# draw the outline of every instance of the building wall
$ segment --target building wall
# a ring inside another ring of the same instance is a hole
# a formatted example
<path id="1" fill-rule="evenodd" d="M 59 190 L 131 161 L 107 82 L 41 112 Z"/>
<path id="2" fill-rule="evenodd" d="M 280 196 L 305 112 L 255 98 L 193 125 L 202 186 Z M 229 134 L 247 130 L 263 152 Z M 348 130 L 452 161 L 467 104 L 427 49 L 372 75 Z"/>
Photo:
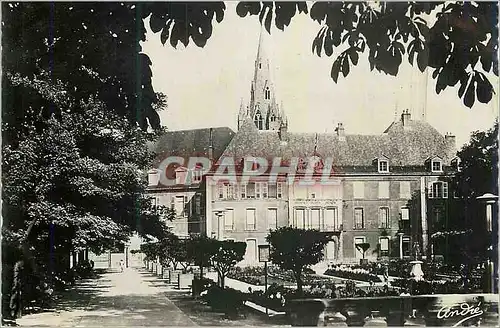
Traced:
<path id="1" fill-rule="evenodd" d="M 167 221 L 167 226 L 171 227 L 173 233 L 181 237 L 187 237 L 191 233 L 196 232 L 201 232 L 205 230 L 204 223 L 205 219 L 204 210 L 204 200 L 201 192 L 193 190 L 171 190 L 167 191 L 150 192 L 148 196 L 154 198 L 157 205 L 161 205 L 169 208 L 173 207 L 176 211 L 176 218 L 172 221 Z M 196 197 L 200 197 L 200 207 L 197 211 Z M 183 198 L 182 204 L 176 201 L 177 198 Z"/>

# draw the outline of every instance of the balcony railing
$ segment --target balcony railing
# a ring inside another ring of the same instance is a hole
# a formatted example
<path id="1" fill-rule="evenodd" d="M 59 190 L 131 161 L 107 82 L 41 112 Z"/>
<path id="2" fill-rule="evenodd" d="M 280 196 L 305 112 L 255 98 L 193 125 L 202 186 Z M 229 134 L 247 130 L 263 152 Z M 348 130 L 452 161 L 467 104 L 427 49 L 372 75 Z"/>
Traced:
<path id="1" fill-rule="evenodd" d="M 291 300 L 287 310 L 292 326 L 435 326 L 459 326 L 480 324 L 484 326 L 496 326 L 498 322 L 498 294 L 442 294 L 433 295 L 378 297 L 335 299 L 301 299 Z"/>

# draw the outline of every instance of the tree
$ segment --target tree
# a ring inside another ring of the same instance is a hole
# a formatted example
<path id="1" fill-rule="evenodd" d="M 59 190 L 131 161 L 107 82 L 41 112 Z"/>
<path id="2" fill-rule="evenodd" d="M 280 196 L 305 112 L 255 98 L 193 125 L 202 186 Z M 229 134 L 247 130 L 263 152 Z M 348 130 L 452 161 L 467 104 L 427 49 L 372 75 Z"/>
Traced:
<path id="1" fill-rule="evenodd" d="M 207 257 L 210 261 L 211 265 L 216 269 L 221 288 L 224 289 L 225 285 L 225 278 L 230 269 L 235 266 L 238 262 L 242 261 L 246 251 L 246 243 L 242 242 L 235 242 L 230 240 L 220 241 L 213 239 L 208 239 L 206 251 Z"/>
<path id="2" fill-rule="evenodd" d="M 454 183 L 458 192 L 460 197 L 469 200 L 474 200 L 485 193 L 489 193 L 498 194 L 498 185 L 497 181 L 498 171 L 498 121 L 496 121 L 493 127 L 487 131 L 476 131 L 471 134 L 471 140 L 456 154 L 460 160 L 459 170 L 455 176 Z"/>
<path id="3" fill-rule="evenodd" d="M 200 279 L 203 279 L 203 268 L 209 264 L 209 257 L 210 255 L 208 247 L 210 247 L 210 239 L 204 235 L 194 235 L 190 237 L 187 243 L 187 255 L 191 262 L 195 265 L 199 266 L 200 270 Z"/>
<path id="4" fill-rule="evenodd" d="M 90 95 L 97 96 L 105 104 L 108 110 L 139 124 L 144 130 L 149 126 L 155 129 L 160 128 L 160 121 L 155 102 L 162 102 L 162 96 L 154 92 L 151 80 L 151 62 L 148 56 L 142 52 L 140 42 L 146 40 L 146 31 L 143 20 L 150 16 L 150 25 L 154 32 L 158 32 L 165 27 L 159 37 L 164 44 L 170 38 L 170 43 L 174 48 L 179 41 L 186 44 L 190 36 L 198 46 L 203 46 L 212 33 L 212 21 L 215 15 L 218 22 L 222 20 L 225 7 L 224 3 L 145 3 L 141 2 L 73 3 L 19 3 L 2 4 L 2 40 L 3 50 L 2 57 L 3 69 L 2 94 L 3 104 L 16 103 L 15 109 L 3 107 L 3 121 L 14 127 L 21 127 L 25 112 L 35 103 L 40 103 L 39 96 L 23 94 L 23 90 L 10 85 L 7 74 L 19 74 L 23 77 L 39 76 L 43 72 L 47 72 L 54 81 L 64 81 L 77 100 L 86 100 Z M 46 105 L 42 113 L 47 118 L 55 108 Z M 164 18 L 168 21 L 165 26 L 160 25 Z"/>
<path id="5" fill-rule="evenodd" d="M 458 94 L 466 107 L 472 107 L 476 99 L 482 103 L 488 103 L 492 100 L 493 87 L 486 75 L 491 72 L 498 77 L 498 60 L 496 56 L 498 48 L 498 4 L 493 2 L 454 2 L 315 2 L 310 8 L 310 18 L 322 25 L 312 44 L 312 49 L 319 57 L 323 52 L 329 57 L 336 56 L 331 69 L 331 77 L 337 83 L 340 72 L 346 78 L 353 66 L 358 64 L 360 55 L 367 52 L 370 68 L 393 76 L 397 75 L 404 56 L 412 66 L 416 64 L 421 73 L 428 68 L 433 69 L 432 76 L 436 81 L 435 90 L 437 94 L 448 87 L 459 85 Z M 274 17 L 276 27 L 281 30 L 288 26 L 296 13 L 303 14 L 309 13 L 309 9 L 306 2 L 240 2 L 237 7 L 237 13 L 242 17 L 257 14 L 269 32 Z"/>
<path id="6" fill-rule="evenodd" d="M 146 185 L 141 169 L 149 166 L 152 155 L 146 147 L 147 135 L 131 123 L 106 110 L 103 104 L 92 97 L 84 101 L 76 101 L 67 90 L 64 84 L 55 83 L 51 85 L 42 79 L 31 79 L 12 76 L 11 81 L 24 89 L 37 94 L 54 108 L 62 109 L 48 118 L 38 114 L 38 108 L 34 107 L 27 111 L 22 128 L 17 131 L 16 142 L 4 144 L 2 148 L 3 173 L 2 178 L 3 189 L 2 198 L 3 232 L 2 247 L 23 245 L 23 258 L 3 258 L 5 267 L 11 265 L 7 261 L 30 260 L 30 270 L 40 279 L 48 279 L 49 285 L 61 280 L 69 267 L 69 251 L 77 252 L 87 248 L 98 254 L 120 241 L 126 241 L 134 230 L 144 234 L 156 234 L 165 219 L 161 210 L 153 209 L 151 200 L 143 196 Z M 95 144 L 106 145 L 99 150 Z M 24 293 L 27 299 L 35 296 Z M 9 284 L 8 278 L 4 283 Z"/>
<path id="7" fill-rule="evenodd" d="M 284 270 L 292 270 L 297 284 L 297 292 L 301 295 L 303 286 L 302 275 L 303 269 L 311 265 L 316 264 L 322 260 L 324 255 L 324 249 L 330 238 L 325 234 L 316 230 L 307 230 L 290 227 L 283 227 L 270 232 L 266 239 L 270 245 L 270 260 Z"/>
<path id="8" fill-rule="evenodd" d="M 486 237 L 486 233 L 484 218 L 485 204 L 475 198 L 486 193 L 491 193 L 498 195 L 498 121 L 496 121 L 491 129 L 484 131 L 476 131 L 472 133 L 470 141 L 459 151 L 457 155 L 460 160 L 459 169 L 451 183 L 458 194 L 457 207 L 455 210 L 463 228 L 472 232 L 467 238 L 464 244 L 467 245 L 468 251 L 467 257 L 474 261 L 484 259 L 488 253 L 487 249 L 489 246 L 490 237 Z M 493 222 L 493 229 L 494 233 L 493 237 L 494 253 L 497 246 L 496 222 Z"/>

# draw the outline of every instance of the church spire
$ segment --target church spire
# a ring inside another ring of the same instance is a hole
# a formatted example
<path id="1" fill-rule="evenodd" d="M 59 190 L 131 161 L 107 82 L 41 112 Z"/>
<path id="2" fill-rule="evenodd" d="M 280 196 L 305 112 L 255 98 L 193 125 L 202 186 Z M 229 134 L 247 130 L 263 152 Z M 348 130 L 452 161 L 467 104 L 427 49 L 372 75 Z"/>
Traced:
<path id="1" fill-rule="evenodd" d="M 259 130 L 278 130 L 281 124 L 282 117 L 275 94 L 274 83 L 272 78 L 270 60 L 268 56 L 269 52 L 268 43 L 269 35 L 261 25 L 261 29 L 258 42 L 254 70 L 254 76 L 251 85 L 249 111 L 248 115 L 255 123 Z"/>

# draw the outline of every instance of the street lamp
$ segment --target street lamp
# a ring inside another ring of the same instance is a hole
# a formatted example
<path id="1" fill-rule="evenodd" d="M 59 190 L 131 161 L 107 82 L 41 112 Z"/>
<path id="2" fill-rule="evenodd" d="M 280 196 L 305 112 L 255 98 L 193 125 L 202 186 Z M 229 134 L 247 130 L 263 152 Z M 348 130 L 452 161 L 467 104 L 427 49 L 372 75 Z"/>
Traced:
<path id="1" fill-rule="evenodd" d="M 214 213 L 217 217 L 217 238 L 218 240 L 222 240 L 222 226 L 221 219 L 224 215 L 224 212 L 226 212 L 222 209 L 217 209 L 219 210 L 215 210 Z"/>
<path id="2" fill-rule="evenodd" d="M 267 295 L 267 274 L 268 276 L 267 269 L 267 262 L 269 261 L 270 247 L 267 243 L 263 245 L 259 245 L 258 247 L 259 253 L 259 262 L 264 262 L 265 285 L 265 288 L 264 295 Z M 268 311 L 267 302 L 266 303 L 266 315 L 268 315 Z"/>
<path id="3" fill-rule="evenodd" d="M 485 193 L 485 194 L 476 198 L 478 200 L 486 203 L 486 228 L 488 233 L 492 233 L 492 227 L 493 205 L 498 201 L 498 196 L 490 193 Z M 487 292 L 493 293 L 495 288 L 494 277 L 494 265 L 491 259 L 491 255 L 493 248 L 493 242 L 490 236 L 487 258 L 487 272 L 489 279 L 489 284 Z"/>

